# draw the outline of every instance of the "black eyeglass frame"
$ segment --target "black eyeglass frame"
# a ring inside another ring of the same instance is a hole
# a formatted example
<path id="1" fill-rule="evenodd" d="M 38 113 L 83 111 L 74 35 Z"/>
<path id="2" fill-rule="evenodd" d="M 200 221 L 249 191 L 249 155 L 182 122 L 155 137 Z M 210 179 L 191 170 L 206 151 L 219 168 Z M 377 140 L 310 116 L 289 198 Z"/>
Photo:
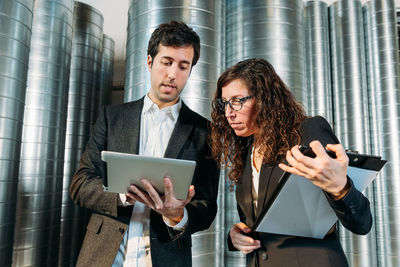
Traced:
<path id="1" fill-rule="evenodd" d="M 226 105 L 229 104 L 230 108 L 235 111 L 240 111 L 243 107 L 243 105 L 247 100 L 252 98 L 254 96 L 250 95 L 249 96 L 243 97 L 242 98 L 234 97 L 229 100 L 224 100 L 220 98 L 214 100 L 214 108 L 218 110 L 219 111 L 224 113 L 226 109 Z M 232 100 L 236 101 L 240 101 L 237 103 L 241 105 L 240 106 L 238 109 L 232 104 Z"/>

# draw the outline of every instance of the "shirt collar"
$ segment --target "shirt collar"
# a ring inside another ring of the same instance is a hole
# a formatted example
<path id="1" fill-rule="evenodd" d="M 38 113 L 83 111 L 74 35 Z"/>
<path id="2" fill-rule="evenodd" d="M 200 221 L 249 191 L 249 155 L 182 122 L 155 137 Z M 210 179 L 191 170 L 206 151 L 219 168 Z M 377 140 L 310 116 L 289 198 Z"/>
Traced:
<path id="1" fill-rule="evenodd" d="M 171 115 L 174 121 L 176 121 L 179 115 L 180 110 L 182 106 L 182 101 L 180 97 L 178 101 L 176 104 L 166 107 L 160 110 L 157 104 L 155 104 L 149 97 L 147 93 L 144 98 L 144 102 L 142 112 L 142 114 L 146 113 L 153 110 L 154 111 L 158 112 L 162 110 L 163 111 L 168 115 Z"/>

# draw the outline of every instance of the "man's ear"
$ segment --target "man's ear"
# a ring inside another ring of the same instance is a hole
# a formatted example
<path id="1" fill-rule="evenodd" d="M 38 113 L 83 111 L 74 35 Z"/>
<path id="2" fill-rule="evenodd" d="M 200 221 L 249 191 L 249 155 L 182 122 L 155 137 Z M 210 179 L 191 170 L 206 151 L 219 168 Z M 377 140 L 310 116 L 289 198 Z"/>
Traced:
<path id="1" fill-rule="evenodd" d="M 150 72 L 152 67 L 153 61 L 152 63 L 152 58 L 149 54 L 147 57 L 147 61 L 148 69 Z"/>

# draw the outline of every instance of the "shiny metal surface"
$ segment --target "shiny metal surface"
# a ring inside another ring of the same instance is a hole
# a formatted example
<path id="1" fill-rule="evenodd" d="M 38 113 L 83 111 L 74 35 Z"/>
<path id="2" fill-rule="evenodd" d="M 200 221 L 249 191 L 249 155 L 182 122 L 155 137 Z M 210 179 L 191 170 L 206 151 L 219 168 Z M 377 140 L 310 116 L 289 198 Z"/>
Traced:
<path id="1" fill-rule="evenodd" d="M 328 7 L 326 3 L 320 0 L 314 1 L 306 1 L 304 9 L 305 14 L 306 52 L 307 91 L 308 99 L 308 114 L 313 116 L 320 115 L 326 118 L 331 123 L 333 123 L 332 108 L 332 96 L 330 62 L 329 31 Z"/>
<path id="2" fill-rule="evenodd" d="M 0 189 L 0 266 L 11 266 L 12 262 L 14 233 L 18 186 L 19 167 L 22 133 L 28 67 L 29 53 L 29 48 L 31 37 L 31 30 L 33 15 L 33 0 L 2 0 L 0 3 Z"/>
<path id="3" fill-rule="evenodd" d="M 370 153 L 370 142 L 368 109 L 366 65 L 364 35 L 364 23 L 361 2 L 357 0 L 341 0 L 334 3 L 329 7 L 330 15 L 330 30 L 332 58 L 332 76 L 334 107 L 334 131 L 345 148 L 350 149 L 364 153 Z M 355 235 L 346 230 L 343 226 L 340 226 L 341 243 L 348 259 L 350 266 L 376 266 L 376 254 L 375 231 L 373 227 L 368 236 L 361 236 Z M 371 185 L 364 193 L 373 204 L 374 201 L 373 188 Z M 372 213 L 374 213 L 372 204 Z"/>
<path id="4" fill-rule="evenodd" d="M 399 195 L 400 189 L 400 152 L 398 148 L 400 144 L 400 95 L 399 48 L 396 23 L 397 22 L 394 1 L 384 1 L 368 1 L 364 7 L 364 14 L 367 20 L 365 29 L 369 36 L 368 41 L 369 47 L 367 51 L 369 60 L 368 69 L 370 100 L 373 136 L 373 147 L 374 151 L 388 161 L 377 180 L 376 185 L 376 220 L 378 255 L 378 266 L 400 266 L 399 232 L 400 228 L 400 199 Z"/>
<path id="5" fill-rule="evenodd" d="M 295 95 L 298 100 L 302 102 L 306 107 L 307 101 L 305 85 L 306 72 L 304 64 L 306 60 L 305 51 L 305 33 L 303 9 L 303 1 L 275 0 L 255 0 L 251 1 L 241 0 L 235 1 L 226 1 L 226 67 L 230 67 L 240 61 L 248 58 L 257 57 L 264 58 L 270 62 L 283 80 Z M 225 196 L 225 233 L 235 224 L 239 222 L 236 205 L 235 194 L 227 189 Z M 230 252 L 225 248 L 224 261 L 226 266 L 245 266 L 245 256 L 240 252 Z"/>
<path id="6" fill-rule="evenodd" d="M 29 60 L 29 66 L 20 161 L 20 170 L 18 190 L 18 203 L 16 219 L 13 262 L 14 266 L 56 266 L 58 261 L 58 250 L 60 227 L 61 204 L 66 115 L 72 32 L 72 20 L 73 0 L 67 0 L 52 1 L 46 0 L 36 0 L 32 27 L 31 50 Z"/>
<path id="7" fill-rule="evenodd" d="M 225 191 L 225 204 L 224 206 L 225 210 L 224 215 L 225 213 L 225 226 L 224 224 L 225 232 L 225 243 L 227 245 L 226 238 L 229 231 L 233 225 L 240 222 L 239 215 L 238 215 L 236 198 L 235 191 L 230 191 L 230 182 L 227 177 L 221 177 L 225 185 L 224 189 Z M 224 256 L 224 266 L 235 267 L 246 267 L 246 258 L 244 254 L 238 251 L 231 252 L 225 244 Z M 226 174 L 228 171 L 226 169 Z"/>
<path id="8" fill-rule="evenodd" d="M 101 63 L 100 78 L 99 93 L 98 109 L 103 105 L 111 104 L 111 97 L 113 72 L 114 60 L 114 50 L 115 44 L 114 40 L 110 37 L 104 34 L 103 39 L 103 50 Z"/>
<path id="9" fill-rule="evenodd" d="M 215 88 L 216 81 L 224 66 L 223 61 L 225 57 L 224 40 L 224 28 L 225 8 L 224 1 L 220 0 L 214 1 L 209 0 L 205 1 L 192 1 L 174 0 L 172 1 L 154 1 L 150 3 L 139 1 L 131 1 L 128 15 L 129 15 L 126 65 L 125 96 L 125 102 L 131 101 L 142 97 L 150 88 L 148 71 L 146 63 L 147 53 L 147 44 L 152 32 L 160 24 L 174 19 L 183 21 L 191 27 L 199 34 L 201 41 L 201 47 L 200 58 L 197 64 L 194 68 L 183 92 L 182 97 L 186 103 L 193 109 L 206 117 L 210 117 L 210 104 Z"/>
<path id="10" fill-rule="evenodd" d="M 295 94 L 296 98 L 306 106 L 307 104 L 307 91 L 304 89 L 306 85 L 305 80 L 306 75 L 305 64 L 306 59 L 305 52 L 305 34 L 303 8 L 303 0 L 297 0 L 293 1 L 285 0 L 276 1 L 270 0 L 255 0 L 251 1 L 240 0 L 236 1 L 226 1 L 227 11 L 226 20 L 226 66 L 229 67 L 241 60 L 254 57 L 266 58 L 274 67 L 278 74 L 291 90 Z"/>
<path id="11" fill-rule="evenodd" d="M 72 178 L 78 166 L 81 155 L 87 142 L 89 136 L 92 117 L 93 93 L 95 86 L 94 80 L 98 78 L 96 71 L 96 65 L 99 59 L 96 55 L 102 51 L 103 27 L 103 18 L 100 12 L 88 5 L 80 2 L 75 1 L 73 19 L 73 33 L 72 42 L 71 65 L 69 84 L 68 104 L 64 163 L 61 224 L 59 266 L 74 266 L 79 252 L 86 228 L 85 223 L 85 218 L 87 211 L 75 205 L 70 199 L 68 189 Z"/>
<path id="12" fill-rule="evenodd" d="M 200 37 L 201 43 L 200 59 L 192 71 L 189 79 L 181 95 L 185 103 L 191 108 L 206 117 L 210 117 L 211 109 L 211 100 L 213 96 L 217 79 L 224 67 L 225 51 L 224 47 L 225 17 L 225 1 L 221 0 L 192 1 L 176 0 L 168 0 L 148 1 L 132 0 L 130 4 L 128 16 L 128 33 L 125 79 L 125 102 L 131 101 L 143 97 L 150 87 L 150 81 L 146 62 L 148 41 L 153 31 L 159 24 L 174 20 L 183 21 L 195 30 Z M 221 245 L 222 232 L 221 223 L 223 215 L 219 210 L 218 215 L 209 230 L 195 234 L 192 240 L 193 266 L 219 266 L 222 258 L 223 249 Z M 218 202 L 222 201 L 219 195 Z"/>

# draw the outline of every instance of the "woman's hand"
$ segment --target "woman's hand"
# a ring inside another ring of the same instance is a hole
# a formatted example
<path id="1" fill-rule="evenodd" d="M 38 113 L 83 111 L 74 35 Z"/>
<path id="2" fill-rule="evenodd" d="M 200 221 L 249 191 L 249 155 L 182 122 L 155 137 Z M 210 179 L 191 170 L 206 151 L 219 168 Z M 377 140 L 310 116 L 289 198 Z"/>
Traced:
<path id="1" fill-rule="evenodd" d="M 285 171 L 302 176 L 308 179 L 318 187 L 331 194 L 334 199 L 339 199 L 346 195 L 349 190 L 349 185 L 347 177 L 347 169 L 349 160 L 342 145 L 338 144 L 328 144 L 325 149 L 332 151 L 336 154 L 336 159 L 330 157 L 326 152 L 320 141 L 312 141 L 309 146 L 311 147 L 316 156 L 315 158 L 311 158 L 302 154 L 297 146 L 293 147 L 290 151 L 287 152 L 286 159 L 290 166 L 280 163 L 279 167 Z"/>
<path id="2" fill-rule="evenodd" d="M 244 223 L 238 223 L 231 227 L 229 234 L 231 238 L 233 244 L 235 248 L 241 251 L 245 254 L 246 254 L 250 253 L 256 249 L 260 248 L 261 244 L 259 240 L 254 240 L 254 239 L 250 237 L 245 235 L 251 232 L 251 229 L 247 227 Z"/>

